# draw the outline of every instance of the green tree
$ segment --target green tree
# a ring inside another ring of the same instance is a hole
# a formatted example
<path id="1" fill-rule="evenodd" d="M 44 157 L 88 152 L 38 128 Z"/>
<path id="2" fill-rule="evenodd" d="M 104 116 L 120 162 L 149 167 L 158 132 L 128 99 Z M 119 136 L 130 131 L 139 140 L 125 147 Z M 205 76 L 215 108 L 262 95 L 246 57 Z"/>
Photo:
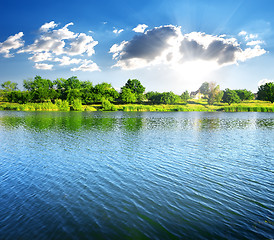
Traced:
<path id="1" fill-rule="evenodd" d="M 209 85 L 209 90 L 207 98 L 208 100 L 208 104 L 211 105 L 215 102 L 217 102 L 217 103 L 221 101 L 223 94 L 224 93 L 220 90 L 220 86 L 218 84 L 217 86 L 215 82 L 210 82 Z"/>
<path id="2" fill-rule="evenodd" d="M 7 81 L 2 84 L 1 85 L 1 86 L 5 92 L 9 92 L 18 90 L 17 86 L 19 85 L 16 83 L 14 83 L 10 81 Z"/>
<path id="3" fill-rule="evenodd" d="M 137 98 L 136 99 L 136 94 L 135 94 L 128 88 L 123 88 L 121 93 L 120 94 L 120 100 L 121 98 L 122 102 L 127 103 L 131 103 L 136 102 Z"/>
<path id="4" fill-rule="evenodd" d="M 179 100 L 179 96 L 170 91 L 171 92 L 164 92 L 161 94 L 160 103 L 165 104 L 173 104 L 178 102 Z"/>
<path id="5" fill-rule="evenodd" d="M 143 86 L 139 80 L 135 79 L 129 79 L 126 83 L 121 89 L 124 90 L 122 89 L 126 88 L 130 89 L 132 93 L 136 95 L 136 100 L 140 102 L 144 100 L 144 96 L 143 95 L 145 91 L 145 87 Z"/>
<path id="6" fill-rule="evenodd" d="M 227 88 L 228 89 L 225 89 L 222 100 L 224 101 L 222 102 L 228 103 L 230 105 L 232 103 L 239 103 L 241 100 L 237 94 L 238 93 L 234 90 L 231 90 Z"/>
<path id="7" fill-rule="evenodd" d="M 88 81 L 84 81 L 83 83 L 82 81 L 82 86 L 81 90 L 82 100 L 84 104 L 90 104 L 94 102 L 94 88 L 92 82 Z"/>
<path id="8" fill-rule="evenodd" d="M 190 95 L 188 91 L 186 91 L 182 93 L 181 98 L 182 100 L 186 102 L 189 98 L 190 100 Z"/>
<path id="9" fill-rule="evenodd" d="M 206 96 L 210 93 L 210 84 L 208 82 L 204 82 L 200 87 L 199 89 L 200 93 Z"/>
<path id="10" fill-rule="evenodd" d="M 44 79 L 39 76 L 37 76 L 32 80 L 24 80 L 24 85 L 23 83 L 24 88 L 31 92 L 31 101 L 36 102 L 42 102 L 46 100 L 51 100 L 56 97 L 56 93 L 52 86 L 55 84 L 48 79 Z"/>
<path id="11" fill-rule="evenodd" d="M 124 87 L 121 88 L 127 88 L 131 90 L 131 92 L 137 94 L 137 95 L 142 94 L 145 92 L 145 88 L 141 83 L 139 80 L 135 79 L 129 79 L 126 83 Z"/>
<path id="12" fill-rule="evenodd" d="M 258 100 L 269 101 L 272 103 L 274 102 L 274 82 L 270 82 L 268 83 L 267 83 L 263 85 L 262 85 L 258 88 L 257 97 Z"/>
<path id="13" fill-rule="evenodd" d="M 254 98 L 254 94 L 252 92 L 245 89 L 241 90 L 235 90 L 237 94 L 241 100 L 241 101 L 248 100 L 253 100 Z"/>
<path id="14" fill-rule="evenodd" d="M 107 100 L 111 102 L 112 102 L 117 98 L 119 97 L 119 93 L 113 88 L 111 84 L 103 82 L 103 83 L 98 84 L 95 86 L 93 91 L 94 95 L 94 102 L 102 102 L 103 100 Z"/>
<path id="15" fill-rule="evenodd" d="M 161 93 L 150 91 L 151 92 L 147 92 L 145 95 L 148 100 L 155 104 L 159 104 L 161 99 Z"/>

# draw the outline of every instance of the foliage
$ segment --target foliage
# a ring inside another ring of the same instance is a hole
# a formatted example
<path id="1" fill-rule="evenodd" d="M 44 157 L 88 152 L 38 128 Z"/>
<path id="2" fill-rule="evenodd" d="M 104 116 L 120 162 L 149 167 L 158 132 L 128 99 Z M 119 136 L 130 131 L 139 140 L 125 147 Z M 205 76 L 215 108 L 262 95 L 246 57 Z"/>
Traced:
<path id="1" fill-rule="evenodd" d="M 52 80 L 47 79 L 43 79 L 39 76 L 37 76 L 33 79 L 35 80 L 24 80 L 24 85 L 23 83 L 24 88 L 28 90 L 30 93 L 31 102 L 42 102 L 48 100 L 54 99 L 56 97 L 55 92 L 55 91 L 53 88 L 53 82 L 50 81 Z"/>
<path id="2" fill-rule="evenodd" d="M 186 102 L 186 101 L 190 99 L 190 95 L 188 91 L 186 91 L 182 93 L 180 97 L 181 97 L 182 100 Z"/>
<path id="3" fill-rule="evenodd" d="M 120 96 L 121 101 L 125 103 L 132 103 L 137 101 L 137 99 L 136 94 L 132 92 L 129 88 L 123 88 L 121 93 Z"/>
<path id="4" fill-rule="evenodd" d="M 124 88 L 125 89 L 129 89 L 134 95 L 135 93 L 136 100 L 133 102 L 137 101 L 140 102 L 144 100 L 144 96 L 143 95 L 145 91 L 145 87 L 143 86 L 139 80 L 135 79 L 130 79 L 126 82 L 125 87 L 124 85 L 121 89 L 123 93 Z"/>
<path id="5" fill-rule="evenodd" d="M 266 101 L 270 101 L 272 104 L 274 101 L 274 82 L 270 82 L 260 86 L 257 93 L 257 99 Z"/>
<path id="6" fill-rule="evenodd" d="M 17 86 L 19 85 L 16 83 L 12 83 L 11 81 L 7 81 L 2 84 L 1 85 L 1 86 L 5 92 L 9 92 L 18 90 Z"/>
<path id="7" fill-rule="evenodd" d="M 180 97 L 172 92 L 165 92 L 161 93 L 155 92 L 148 92 L 146 95 L 147 99 L 153 103 L 156 104 L 173 104 L 179 102 Z"/>
<path id="8" fill-rule="evenodd" d="M 217 103 L 221 101 L 223 94 L 223 93 L 220 89 L 219 85 L 215 85 L 217 84 L 213 82 L 210 82 L 208 85 L 209 87 L 207 99 L 208 100 L 208 104 L 211 105 L 215 102 L 217 102 Z"/>
<path id="9" fill-rule="evenodd" d="M 161 94 L 160 103 L 167 104 L 173 104 L 179 101 L 179 96 L 170 91 L 171 92 L 164 92 Z"/>
<path id="10" fill-rule="evenodd" d="M 71 106 L 72 104 L 72 110 L 77 111 L 82 111 L 82 103 L 81 99 L 77 99 L 79 98 L 73 100 Z"/>
<path id="11" fill-rule="evenodd" d="M 104 83 L 97 84 L 94 88 L 93 92 L 94 98 L 94 102 L 102 102 L 104 100 L 113 101 L 119 97 L 119 93 L 113 88 L 111 84 L 103 82 Z"/>
<path id="12" fill-rule="evenodd" d="M 62 101 L 61 99 L 57 99 L 56 98 L 55 103 L 58 107 L 60 111 L 68 111 L 70 110 L 69 103 L 68 101 L 64 100 Z"/>
<path id="13" fill-rule="evenodd" d="M 252 92 L 245 89 L 241 90 L 235 90 L 241 101 L 248 100 L 253 100 L 254 98 L 254 94 Z"/>
<path id="14" fill-rule="evenodd" d="M 211 105 L 215 102 L 219 103 L 221 101 L 223 94 L 224 93 L 220 90 L 220 86 L 218 85 L 214 82 L 204 82 L 199 89 L 200 93 L 203 94 L 205 99 L 207 99 L 209 105 Z"/>
<path id="15" fill-rule="evenodd" d="M 208 82 L 204 82 L 200 87 L 199 89 L 200 93 L 204 95 L 208 95 L 210 91 L 210 84 Z"/>
<path id="16" fill-rule="evenodd" d="M 233 103 L 239 103 L 241 101 L 240 98 L 235 90 L 231 90 L 227 88 L 228 89 L 225 89 L 222 100 L 223 100 L 224 103 L 228 103 L 229 105 Z"/>
<path id="17" fill-rule="evenodd" d="M 145 88 L 141 83 L 139 80 L 135 79 L 131 80 L 130 78 L 126 83 L 124 87 L 122 87 L 122 91 L 125 88 L 127 88 L 131 90 L 131 92 L 137 94 L 137 95 L 142 94 L 145 92 Z"/>
<path id="18" fill-rule="evenodd" d="M 117 109 L 114 104 L 113 104 L 109 101 L 105 99 L 102 101 L 102 110 L 105 111 L 116 111 Z"/>

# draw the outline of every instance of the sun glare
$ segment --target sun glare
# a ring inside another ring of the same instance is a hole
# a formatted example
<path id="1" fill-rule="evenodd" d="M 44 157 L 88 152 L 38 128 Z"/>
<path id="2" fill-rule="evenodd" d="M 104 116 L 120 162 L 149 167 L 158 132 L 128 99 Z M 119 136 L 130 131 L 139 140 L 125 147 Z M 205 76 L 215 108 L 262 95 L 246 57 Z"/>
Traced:
<path id="1" fill-rule="evenodd" d="M 205 80 L 209 75 L 221 67 L 217 64 L 218 63 L 212 61 L 196 60 L 197 61 L 186 62 L 175 67 L 176 74 L 178 74 L 180 80 L 189 84 L 189 88 L 193 89 L 194 86 L 199 87 Z"/>

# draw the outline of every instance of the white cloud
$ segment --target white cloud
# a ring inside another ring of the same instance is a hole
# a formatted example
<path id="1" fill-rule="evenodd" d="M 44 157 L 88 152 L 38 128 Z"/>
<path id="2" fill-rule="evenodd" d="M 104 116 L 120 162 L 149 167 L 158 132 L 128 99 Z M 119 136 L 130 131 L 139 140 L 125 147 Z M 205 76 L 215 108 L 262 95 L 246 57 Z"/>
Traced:
<path id="1" fill-rule="evenodd" d="M 9 52 L 11 51 L 11 50 L 20 48 L 20 47 L 24 46 L 24 41 L 22 40 L 23 34 L 24 36 L 23 32 L 19 32 L 19 33 L 9 37 L 4 42 L 0 43 L 0 53 L 4 54 L 4 57 L 9 58 L 9 57 L 13 57 L 13 54 Z"/>
<path id="2" fill-rule="evenodd" d="M 128 42 L 127 41 L 123 41 L 120 45 L 116 44 L 113 45 L 110 49 L 109 53 L 113 53 L 113 59 L 117 59 L 118 55 L 119 57 L 120 52 L 122 52 L 124 47 Z"/>
<path id="3" fill-rule="evenodd" d="M 263 79 L 258 82 L 258 87 L 262 86 L 260 85 L 265 85 L 267 83 L 273 82 L 274 84 L 274 80 L 267 79 Z"/>
<path id="4" fill-rule="evenodd" d="M 80 55 L 86 52 L 89 57 L 94 53 L 94 47 L 99 43 L 96 41 L 94 41 L 92 37 L 87 35 L 84 33 L 74 33 L 67 28 L 74 23 L 69 23 L 62 28 L 45 32 L 37 39 L 34 42 L 34 43 L 28 46 L 24 49 L 18 52 L 21 53 L 28 52 L 35 55 L 35 54 L 43 52 L 49 52 L 56 55 L 66 54 L 71 55 Z M 55 24 L 53 22 L 51 25 Z"/>
<path id="5" fill-rule="evenodd" d="M 148 26 L 145 24 L 139 24 L 138 26 L 132 29 L 132 31 L 139 33 L 144 33 L 145 30 Z"/>
<path id="6" fill-rule="evenodd" d="M 259 36 L 256 34 L 250 34 L 245 37 L 246 40 L 253 39 L 257 38 Z"/>
<path id="7" fill-rule="evenodd" d="M 75 56 L 73 55 L 78 55 L 82 54 L 86 52 L 89 57 L 95 53 L 94 48 L 98 43 L 98 41 L 94 41 L 92 37 L 90 36 L 88 36 L 84 33 L 80 33 L 77 38 L 74 39 L 70 44 L 70 48 L 65 52 L 69 55 Z"/>
<path id="8" fill-rule="evenodd" d="M 54 23 L 56 22 L 52 21 L 48 23 L 46 23 L 40 27 L 40 31 L 45 32 L 47 32 L 49 29 L 54 28 L 59 25 Z"/>
<path id="9" fill-rule="evenodd" d="M 115 29 L 114 28 L 113 33 L 118 34 L 119 34 L 125 30 L 123 29 L 119 29 L 121 30 Z"/>
<path id="10" fill-rule="evenodd" d="M 37 69 L 46 70 L 52 70 L 53 66 L 54 65 L 42 63 L 36 63 L 34 67 Z"/>
<path id="11" fill-rule="evenodd" d="M 78 66 L 80 67 L 72 68 L 71 71 L 82 71 L 86 72 L 87 71 L 91 72 L 96 71 L 101 71 L 97 64 L 90 60 L 84 60 L 82 65 Z"/>
<path id="12" fill-rule="evenodd" d="M 64 66 L 74 64 L 78 64 L 82 62 L 84 60 L 80 59 L 71 59 L 70 57 L 64 56 L 61 58 L 56 58 L 52 61 L 56 62 L 60 62 L 60 66 Z"/>
<path id="13" fill-rule="evenodd" d="M 40 53 L 37 53 L 27 59 L 34 61 L 33 62 L 51 61 L 52 59 L 52 54 L 48 52 L 44 52 Z"/>
<path id="14" fill-rule="evenodd" d="M 244 36 L 248 34 L 247 33 L 246 31 L 242 31 L 241 32 L 240 31 L 238 35 L 240 36 Z"/>
<path id="15" fill-rule="evenodd" d="M 86 56 L 91 56 L 95 53 L 94 48 L 98 43 L 98 41 L 96 41 L 90 36 L 84 33 L 76 33 L 68 29 L 74 23 L 67 23 L 64 27 L 60 28 L 56 28 L 58 25 L 53 21 L 52 21 L 41 26 L 40 31 L 40 35 L 33 43 L 18 51 L 18 53 L 28 53 L 33 55 L 28 59 L 40 64 L 35 64 L 35 68 L 40 69 L 52 69 L 54 63 L 59 62 L 61 67 L 62 66 L 73 64 L 77 64 L 84 63 L 77 69 L 79 70 L 88 71 L 85 69 L 96 69 L 95 66 L 99 69 L 95 62 L 92 66 L 90 62 L 85 62 L 81 59 L 72 59 L 68 56 L 81 56 L 82 59 Z M 53 64 L 44 63 L 40 63 L 45 61 L 49 61 Z"/>
<path id="16" fill-rule="evenodd" d="M 217 36 L 199 32 L 192 32 L 183 35 L 179 26 L 168 25 L 166 26 L 162 26 L 148 30 L 144 33 L 139 35 L 135 35 L 131 40 L 123 42 L 119 44 L 115 44 L 111 47 L 109 52 L 113 54 L 113 58 L 118 62 L 113 66 L 125 69 L 133 69 L 147 67 L 160 64 L 164 64 L 171 67 L 186 65 L 187 62 L 199 62 L 199 66 L 206 61 L 211 62 L 211 66 L 219 68 L 226 65 L 237 64 L 238 61 L 245 61 L 248 59 L 263 55 L 267 52 L 258 45 L 258 41 L 256 45 L 251 45 L 256 42 L 250 42 L 250 47 L 245 49 L 241 47 L 237 39 L 235 38 L 228 38 L 224 35 Z M 259 37 L 256 35 L 248 34 L 249 39 Z M 247 33 L 242 31 L 239 35 L 247 35 Z"/>
<path id="17" fill-rule="evenodd" d="M 259 45 L 256 45 L 256 46 L 252 48 L 248 48 L 244 50 L 243 50 L 239 53 L 237 55 L 237 60 L 244 62 L 245 61 L 248 59 L 249 59 L 260 56 L 266 53 L 266 50 L 262 49 Z"/>
<path id="18" fill-rule="evenodd" d="M 253 40 L 255 41 L 251 41 L 246 44 L 248 46 L 253 46 L 261 44 L 264 44 L 264 41 L 260 40 Z"/>

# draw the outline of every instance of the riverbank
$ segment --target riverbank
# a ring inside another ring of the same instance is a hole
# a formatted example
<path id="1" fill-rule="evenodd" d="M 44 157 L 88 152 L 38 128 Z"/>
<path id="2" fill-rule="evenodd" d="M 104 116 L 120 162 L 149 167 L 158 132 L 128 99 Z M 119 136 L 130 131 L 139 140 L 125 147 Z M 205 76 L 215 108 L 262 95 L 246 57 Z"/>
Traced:
<path id="1" fill-rule="evenodd" d="M 210 105 L 208 105 L 206 100 L 197 100 L 191 99 L 185 103 L 173 104 L 175 105 L 155 104 L 156 105 L 146 103 L 144 104 L 114 104 L 112 110 L 121 111 L 140 111 L 144 112 L 149 111 L 168 112 L 173 111 L 202 111 L 213 112 L 217 111 L 234 112 L 274 112 L 274 105 L 270 102 L 256 100 L 248 101 L 244 101 L 240 103 L 228 105 L 227 103 L 221 103 Z M 30 111 L 76 111 L 72 106 L 61 106 L 50 102 L 40 103 L 34 103 L 22 104 L 14 103 L 0 102 L 0 110 Z M 100 104 L 96 104 L 92 105 L 83 105 L 76 110 L 85 111 L 105 111 L 104 107 Z"/>

